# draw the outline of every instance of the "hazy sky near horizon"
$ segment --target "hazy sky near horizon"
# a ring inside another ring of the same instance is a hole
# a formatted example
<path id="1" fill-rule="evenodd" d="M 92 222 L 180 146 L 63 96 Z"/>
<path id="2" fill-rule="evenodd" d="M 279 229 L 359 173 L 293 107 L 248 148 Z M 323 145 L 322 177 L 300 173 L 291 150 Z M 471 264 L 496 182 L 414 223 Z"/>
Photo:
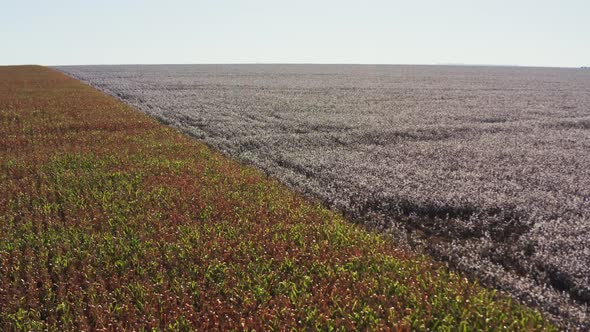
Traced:
<path id="1" fill-rule="evenodd" d="M 108 0 L 97 1 L 71 0 L 40 1 L 26 0 L 14 1 L 0 0 L 0 65 L 21 64 L 51 65 L 161 63 L 372 63 L 395 64 L 479 64 L 575 67 L 590 65 L 590 0 L 507 0 L 387 1 L 255 0 L 251 1 L 221 0 L 202 1 Z"/>

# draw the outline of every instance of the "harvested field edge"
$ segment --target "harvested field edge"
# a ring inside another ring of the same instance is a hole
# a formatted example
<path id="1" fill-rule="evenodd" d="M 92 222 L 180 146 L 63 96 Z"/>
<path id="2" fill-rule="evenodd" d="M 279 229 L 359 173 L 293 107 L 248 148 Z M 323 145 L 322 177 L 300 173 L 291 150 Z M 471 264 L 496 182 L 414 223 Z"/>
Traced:
<path id="1" fill-rule="evenodd" d="M 0 329 L 13 330 L 213 329 L 332 329 L 435 330 L 458 329 L 551 330 L 555 329 L 537 312 L 512 302 L 510 298 L 473 283 L 426 257 L 402 251 L 388 238 L 362 230 L 317 204 L 309 203 L 276 181 L 238 163 L 75 80 L 43 67 L 0 67 L 0 110 L 2 115 L 0 199 L 1 216 L 0 241 Z"/>

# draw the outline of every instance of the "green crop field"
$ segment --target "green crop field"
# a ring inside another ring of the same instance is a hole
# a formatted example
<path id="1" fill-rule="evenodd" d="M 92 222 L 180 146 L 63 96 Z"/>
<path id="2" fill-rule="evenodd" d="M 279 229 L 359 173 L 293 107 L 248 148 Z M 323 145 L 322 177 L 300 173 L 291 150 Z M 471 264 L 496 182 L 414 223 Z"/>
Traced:
<path id="1" fill-rule="evenodd" d="M 309 201 L 252 168 L 240 164 L 104 94 L 54 70 L 36 66 L 0 67 L 0 330 L 213 330 L 438 330 L 555 330 L 538 312 L 512 302 L 510 298 L 484 288 L 428 258 L 399 250 L 390 238 L 370 232 Z"/>

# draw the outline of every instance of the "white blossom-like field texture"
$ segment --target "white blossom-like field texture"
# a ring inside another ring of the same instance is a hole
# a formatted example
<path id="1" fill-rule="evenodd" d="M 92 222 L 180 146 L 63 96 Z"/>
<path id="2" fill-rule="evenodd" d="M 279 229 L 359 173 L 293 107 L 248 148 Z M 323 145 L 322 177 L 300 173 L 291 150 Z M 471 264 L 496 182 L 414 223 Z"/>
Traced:
<path id="1" fill-rule="evenodd" d="M 557 317 L 588 324 L 590 299 L 590 72 L 579 69 L 443 66 L 310 65 L 125 65 L 57 67 L 62 71 L 118 98 L 239 160 L 252 164 L 279 180 L 368 227 L 391 235 L 401 245 L 433 256 L 487 284 L 508 292 L 521 301 L 536 306 Z"/>

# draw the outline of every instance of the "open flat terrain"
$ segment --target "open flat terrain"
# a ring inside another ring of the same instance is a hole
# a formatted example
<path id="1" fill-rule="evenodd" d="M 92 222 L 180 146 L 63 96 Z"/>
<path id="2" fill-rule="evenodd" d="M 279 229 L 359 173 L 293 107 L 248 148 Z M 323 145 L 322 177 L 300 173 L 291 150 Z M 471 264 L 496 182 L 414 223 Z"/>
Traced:
<path id="1" fill-rule="evenodd" d="M 309 202 L 285 186 L 254 169 L 231 160 L 203 144 L 78 81 L 53 70 L 37 66 L 0 67 L 0 283 L 0 331 L 129 331 L 290 330 L 382 330 L 386 331 L 479 330 L 556 330 L 540 313 L 515 303 L 503 293 L 486 289 L 429 258 L 400 249 L 391 238 L 364 230 L 321 206 Z"/>
<path id="2" fill-rule="evenodd" d="M 64 67 L 58 68 L 100 89 L 240 160 L 245 161 L 352 218 L 392 235 L 400 245 L 422 250 L 521 299 L 568 321 L 588 324 L 590 297 L 590 76 L 588 71 L 575 69 L 406 66 L 293 65 L 164 65 L 160 66 L 100 66 Z"/>

